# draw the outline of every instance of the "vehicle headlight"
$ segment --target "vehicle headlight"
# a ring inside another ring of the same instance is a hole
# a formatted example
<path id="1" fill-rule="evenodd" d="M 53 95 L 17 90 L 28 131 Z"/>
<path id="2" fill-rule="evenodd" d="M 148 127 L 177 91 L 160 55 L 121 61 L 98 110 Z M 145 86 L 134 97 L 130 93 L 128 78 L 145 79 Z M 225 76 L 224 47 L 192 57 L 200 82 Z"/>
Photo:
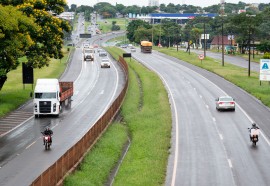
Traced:
<path id="1" fill-rule="evenodd" d="M 56 103 L 54 103 L 53 106 L 53 112 L 57 111 L 56 110 Z"/>

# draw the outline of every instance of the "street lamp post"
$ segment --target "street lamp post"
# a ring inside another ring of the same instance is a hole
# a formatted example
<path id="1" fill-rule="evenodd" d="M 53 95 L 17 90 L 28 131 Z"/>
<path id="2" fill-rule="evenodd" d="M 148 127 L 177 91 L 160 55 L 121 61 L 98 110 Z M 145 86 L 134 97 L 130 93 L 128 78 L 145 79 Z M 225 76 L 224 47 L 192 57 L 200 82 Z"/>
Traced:
<path id="1" fill-rule="evenodd" d="M 221 37 L 222 41 L 222 66 L 224 66 L 224 42 L 223 37 L 224 33 L 223 24 L 223 16 L 222 19 L 222 33 Z"/>
<path id="2" fill-rule="evenodd" d="M 161 45 L 161 28 L 162 20 L 161 22 L 162 19 L 160 17 L 160 23 L 159 36 L 159 45 Z"/>
<path id="3" fill-rule="evenodd" d="M 206 57 L 206 40 L 205 27 L 205 20 L 204 22 L 204 57 Z"/>
<path id="4" fill-rule="evenodd" d="M 248 61 L 248 75 L 250 78 L 250 59 L 251 55 L 250 48 L 251 39 L 250 26 L 249 28 L 249 37 L 248 46 L 249 50 Z"/>
<path id="5" fill-rule="evenodd" d="M 153 40 L 154 34 L 153 32 L 154 28 L 154 19 L 152 17 L 152 42 L 153 44 Z"/>
<path id="6" fill-rule="evenodd" d="M 205 18 L 204 19 L 204 27 L 203 25 L 204 29 L 204 57 L 206 57 L 206 47 L 207 49 L 206 42 L 206 35 L 205 22 Z M 201 16 L 203 17 L 208 17 L 206 14 L 205 16 Z"/>

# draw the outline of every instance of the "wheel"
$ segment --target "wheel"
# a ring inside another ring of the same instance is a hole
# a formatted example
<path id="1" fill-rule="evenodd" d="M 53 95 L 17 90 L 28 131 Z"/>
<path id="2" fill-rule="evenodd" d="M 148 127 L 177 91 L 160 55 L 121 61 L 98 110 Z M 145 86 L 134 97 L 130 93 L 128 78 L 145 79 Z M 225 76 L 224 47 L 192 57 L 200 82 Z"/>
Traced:
<path id="1" fill-rule="evenodd" d="M 48 148 L 48 144 L 49 143 L 45 142 L 45 150 L 49 149 Z"/>

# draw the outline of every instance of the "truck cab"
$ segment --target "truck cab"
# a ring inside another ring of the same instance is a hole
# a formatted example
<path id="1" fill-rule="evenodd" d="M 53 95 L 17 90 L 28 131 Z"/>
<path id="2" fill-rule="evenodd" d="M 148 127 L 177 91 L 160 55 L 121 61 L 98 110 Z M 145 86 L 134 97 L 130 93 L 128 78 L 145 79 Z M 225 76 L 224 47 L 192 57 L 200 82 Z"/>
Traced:
<path id="1" fill-rule="evenodd" d="M 93 47 L 89 47 L 87 48 L 83 48 L 83 55 L 84 61 L 89 61 L 87 60 L 91 61 L 94 61 L 94 57 L 95 49 Z"/>
<path id="2" fill-rule="evenodd" d="M 60 88 L 58 79 L 38 79 L 35 87 L 34 94 L 34 114 L 35 116 L 42 115 L 50 114 L 55 115 L 59 115 L 60 111 Z"/>
<path id="3" fill-rule="evenodd" d="M 53 115 L 58 116 L 60 113 L 62 108 L 63 102 L 64 104 L 67 99 L 70 103 L 71 100 L 71 96 L 73 95 L 73 82 L 61 82 L 60 83 L 58 79 L 37 79 L 37 80 L 34 92 L 34 114 L 36 118 L 40 115 Z"/>

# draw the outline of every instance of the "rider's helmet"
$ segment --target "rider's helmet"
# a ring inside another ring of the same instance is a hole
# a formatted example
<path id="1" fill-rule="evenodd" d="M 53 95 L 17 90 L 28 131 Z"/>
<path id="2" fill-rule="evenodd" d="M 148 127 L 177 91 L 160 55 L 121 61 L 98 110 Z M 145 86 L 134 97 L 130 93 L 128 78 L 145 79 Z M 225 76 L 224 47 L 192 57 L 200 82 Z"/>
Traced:
<path id="1" fill-rule="evenodd" d="M 256 127 L 256 123 L 252 123 L 252 127 Z"/>
<path id="2" fill-rule="evenodd" d="M 48 131 L 51 129 L 47 126 L 45 130 Z"/>

